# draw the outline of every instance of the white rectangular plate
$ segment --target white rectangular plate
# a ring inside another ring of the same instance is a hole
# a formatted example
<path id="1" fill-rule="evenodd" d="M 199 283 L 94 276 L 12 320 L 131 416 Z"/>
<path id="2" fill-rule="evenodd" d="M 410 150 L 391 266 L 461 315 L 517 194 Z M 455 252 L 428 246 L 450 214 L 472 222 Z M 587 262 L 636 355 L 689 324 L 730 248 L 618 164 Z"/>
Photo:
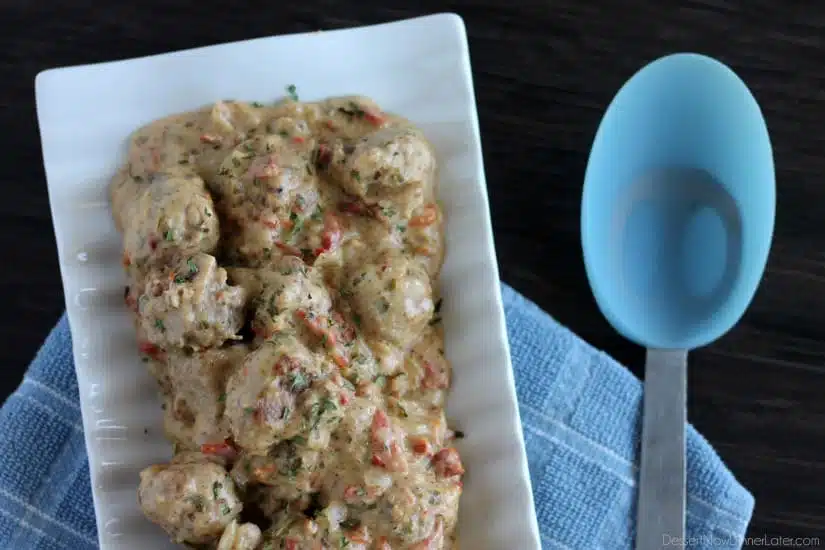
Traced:
<path id="1" fill-rule="evenodd" d="M 459 447 L 468 470 L 458 523 L 462 550 L 532 550 L 540 547 L 502 309 L 465 27 L 455 14 L 441 14 L 368 27 L 263 38 L 123 61 L 48 70 L 36 76 L 36 102 L 48 188 L 71 330 L 101 550 L 173 549 L 160 530 L 144 519 L 135 500 L 139 471 L 149 464 L 169 458 L 169 446 L 162 437 L 160 408 L 156 388 L 139 359 L 131 322 L 123 303 L 124 276 L 120 264 L 121 241 L 111 219 L 107 195 L 108 180 L 124 159 L 127 138 L 134 129 L 155 119 L 227 98 L 264 101 L 278 100 L 286 86 L 295 83 L 303 100 L 350 94 L 369 95 L 385 109 L 413 120 L 435 145 L 441 168 L 440 196 L 447 214 L 447 257 L 441 280 L 447 353 L 454 366 L 454 386 L 447 406 L 450 423 L 467 434 Z"/>

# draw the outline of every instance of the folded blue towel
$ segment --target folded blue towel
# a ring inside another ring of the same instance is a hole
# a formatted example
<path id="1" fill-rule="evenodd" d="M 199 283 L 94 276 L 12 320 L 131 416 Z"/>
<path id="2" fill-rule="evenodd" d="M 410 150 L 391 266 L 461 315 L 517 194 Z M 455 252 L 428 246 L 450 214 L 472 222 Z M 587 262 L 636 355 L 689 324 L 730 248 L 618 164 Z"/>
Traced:
<path id="1" fill-rule="evenodd" d="M 506 316 L 529 463 L 543 548 L 563 550 L 630 550 L 633 544 L 642 385 L 631 373 L 604 354 L 592 348 L 509 287 L 502 285 Z M 97 537 L 68 325 L 65 314 L 45 341 L 20 387 L 0 409 L 0 453 L 5 463 L 0 472 L 0 548 L 27 550 L 89 550 L 97 548 Z M 753 497 L 736 481 L 704 438 L 689 426 L 687 437 L 687 548 L 720 550 L 741 548 L 754 503 Z M 678 547 L 677 541 L 665 540 L 662 547 Z"/>

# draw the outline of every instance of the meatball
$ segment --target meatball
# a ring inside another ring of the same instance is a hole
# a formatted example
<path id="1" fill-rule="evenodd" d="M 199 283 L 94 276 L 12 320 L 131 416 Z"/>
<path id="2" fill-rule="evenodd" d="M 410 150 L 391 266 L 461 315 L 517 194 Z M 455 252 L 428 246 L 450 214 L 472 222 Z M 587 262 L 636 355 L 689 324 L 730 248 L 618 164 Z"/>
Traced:
<path id="1" fill-rule="evenodd" d="M 219 237 L 219 224 L 211 197 L 206 191 L 202 180 L 196 176 L 159 178 L 145 188 L 139 196 L 124 225 L 124 253 L 129 262 L 138 266 L 151 262 L 167 261 L 177 255 L 193 255 L 200 252 L 211 253 L 217 248 Z"/>
<path id="2" fill-rule="evenodd" d="M 300 512 L 293 511 L 280 516 L 277 521 L 267 532 L 264 537 L 272 543 L 272 548 L 279 549 L 300 550 L 307 549 L 324 548 L 329 546 L 325 544 L 325 533 L 317 522 Z"/>
<path id="3" fill-rule="evenodd" d="M 148 183 L 163 175 L 174 174 L 196 174 L 193 153 L 201 153 L 205 144 L 199 140 L 207 123 L 208 110 L 201 110 L 194 113 L 181 115 L 173 115 L 154 122 L 135 131 L 130 138 L 127 167 L 130 175 L 138 182 Z"/>
<path id="4" fill-rule="evenodd" d="M 341 140 L 332 145 L 332 157 L 329 168 L 331 174 L 344 191 L 369 203 L 376 203 L 382 199 L 389 198 L 408 187 L 431 190 L 436 167 L 435 157 L 432 148 L 419 132 L 406 128 L 385 128 L 364 136 L 354 143 Z"/>
<path id="5" fill-rule="evenodd" d="M 441 540 L 443 536 L 444 519 L 441 515 L 445 506 L 450 506 L 450 511 L 454 516 L 459 500 L 450 496 L 445 503 L 443 493 L 435 488 L 424 487 L 420 482 L 416 486 L 405 484 L 395 485 L 383 495 L 375 511 L 366 513 L 362 516 L 362 520 L 377 533 L 384 532 L 389 539 L 396 539 L 402 543 L 397 547 L 408 548 L 442 548 Z M 423 543 L 429 539 L 438 543 L 431 546 L 426 545 L 418 546 L 413 545 Z"/>
<path id="6" fill-rule="evenodd" d="M 303 420 L 298 411 L 299 397 L 307 390 L 314 379 L 325 375 L 323 362 L 295 337 L 287 334 L 278 334 L 248 356 L 242 367 L 233 373 L 228 382 L 225 414 L 236 443 L 251 453 L 264 454 L 279 441 L 293 437 L 303 431 Z"/>
<path id="7" fill-rule="evenodd" d="M 257 490 L 258 500 L 271 503 L 299 501 L 303 499 L 308 502 L 310 495 L 317 490 L 321 472 L 325 463 L 321 451 L 308 448 L 303 437 L 299 436 L 279 444 L 267 455 L 255 455 L 243 457 L 237 462 L 232 472 L 233 477 L 242 487 L 249 484 L 266 486 Z"/>
<path id="8" fill-rule="evenodd" d="M 300 324 L 295 312 L 301 311 L 312 312 L 318 315 L 328 313 L 333 304 L 320 272 L 305 265 L 300 259 L 288 256 L 281 259 L 275 271 L 268 273 L 262 280 L 262 290 L 256 304 L 254 324 L 257 333 L 267 336 Z"/>
<path id="9" fill-rule="evenodd" d="M 400 120 L 383 112 L 379 105 L 369 98 L 362 96 L 344 96 L 330 98 L 320 103 L 319 107 L 324 122 L 317 125 L 316 131 L 325 137 L 338 137 L 355 138 L 385 127 L 396 125 Z"/>
<path id="10" fill-rule="evenodd" d="M 164 349 L 168 347 L 200 349 L 219 346 L 229 339 L 235 338 L 243 323 L 243 312 L 246 300 L 246 294 L 242 287 L 228 286 L 226 269 L 218 267 L 215 258 L 206 254 L 197 254 L 177 264 L 172 271 L 167 268 L 149 273 L 143 294 L 137 302 L 141 328 L 150 342 Z"/>
<path id="11" fill-rule="evenodd" d="M 428 274 L 421 265 L 399 255 L 382 255 L 376 262 L 362 266 L 351 273 L 347 283 L 351 296 L 351 302 L 363 330 L 373 337 L 388 341 L 400 347 L 405 348 L 418 339 L 422 331 L 426 328 L 434 313 L 431 284 Z"/>
<path id="12" fill-rule="evenodd" d="M 330 193 L 318 184 L 311 158 L 313 145 L 299 136 L 290 137 L 283 131 L 284 135 L 257 136 L 241 144 L 225 159 L 213 184 L 213 190 L 221 197 L 220 206 L 231 228 L 225 232 L 227 247 L 233 260 L 244 265 L 255 266 L 266 264 L 271 258 L 286 255 L 302 256 L 314 253 L 319 246 L 316 242 L 328 227 L 321 207 L 323 195 Z"/>
<path id="13" fill-rule="evenodd" d="M 311 157 L 310 143 L 298 143 L 286 136 L 274 134 L 252 137 L 236 146 L 223 161 L 215 179 L 211 184 L 212 190 L 218 194 L 227 207 L 233 207 L 243 201 L 249 201 L 261 207 L 268 208 L 274 213 L 287 217 L 293 206 L 301 208 L 311 205 L 312 197 L 317 197 L 317 187 L 316 178 L 307 170 Z"/>
<path id="14" fill-rule="evenodd" d="M 252 523 L 239 524 L 238 522 L 233 520 L 227 527 L 219 541 L 216 550 L 255 550 L 262 539 L 262 534 L 260 528 L 256 525 Z"/>
<path id="15" fill-rule="evenodd" d="M 109 186 L 109 195 L 112 207 L 112 212 L 116 228 L 122 233 L 128 221 L 132 216 L 132 209 L 137 205 L 139 197 L 148 186 L 146 182 L 141 182 L 130 176 L 128 167 L 124 167 L 119 170 L 112 179 Z"/>
<path id="16" fill-rule="evenodd" d="M 216 540 L 230 523 L 240 514 L 242 506 L 233 482 L 221 465 L 211 462 L 192 462 L 180 464 L 154 465 L 142 471 L 138 497 L 141 508 L 148 519 L 161 526 L 175 541 L 202 544 Z"/>
<path id="17" fill-rule="evenodd" d="M 230 101 L 218 101 L 212 107 L 210 111 L 209 121 L 212 127 L 223 134 L 237 138 L 241 138 L 245 136 L 252 130 L 258 127 L 262 121 L 262 117 L 259 109 L 252 105 L 244 102 Z"/>
<path id="18" fill-rule="evenodd" d="M 210 349 L 192 354 L 168 353 L 163 380 L 166 392 L 165 431 L 174 442 L 186 449 L 199 449 L 202 444 L 225 440 L 230 435 L 223 416 L 224 411 L 226 382 L 231 372 L 237 369 L 248 351 L 244 344 L 221 349 Z"/>

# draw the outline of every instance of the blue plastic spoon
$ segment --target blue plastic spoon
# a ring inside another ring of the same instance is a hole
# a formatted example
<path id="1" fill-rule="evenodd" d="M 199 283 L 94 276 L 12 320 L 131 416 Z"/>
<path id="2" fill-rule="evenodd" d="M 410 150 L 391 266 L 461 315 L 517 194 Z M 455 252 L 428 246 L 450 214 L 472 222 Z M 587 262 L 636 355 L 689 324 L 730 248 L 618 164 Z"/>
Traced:
<path id="1" fill-rule="evenodd" d="M 602 119 L 591 150 L 583 190 L 581 224 L 582 247 L 588 280 L 602 313 L 619 333 L 648 349 L 646 358 L 636 550 L 659 549 L 683 543 L 685 518 L 685 463 L 686 379 L 687 351 L 717 340 L 739 320 L 750 303 L 763 274 L 773 234 L 776 195 L 773 159 L 768 131 L 761 110 L 745 84 L 728 67 L 713 59 L 695 54 L 675 54 L 658 59 L 640 70 L 621 88 Z"/>

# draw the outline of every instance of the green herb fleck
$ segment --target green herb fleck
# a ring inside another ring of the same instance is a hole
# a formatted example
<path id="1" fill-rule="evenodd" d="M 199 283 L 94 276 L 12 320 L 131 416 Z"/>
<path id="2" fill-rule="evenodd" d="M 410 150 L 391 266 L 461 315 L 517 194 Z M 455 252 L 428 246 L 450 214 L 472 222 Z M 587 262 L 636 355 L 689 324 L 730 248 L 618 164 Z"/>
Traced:
<path id="1" fill-rule="evenodd" d="M 222 488 L 223 487 L 221 483 L 217 481 L 215 481 L 212 486 L 213 497 L 216 501 L 219 497 L 219 492 Z"/>
<path id="2" fill-rule="evenodd" d="M 212 217 L 212 214 L 210 210 L 209 209 L 205 209 L 204 212 L 207 217 Z"/>
<path id="3" fill-rule="evenodd" d="M 289 136 L 288 132 L 284 130 L 282 130 L 278 132 L 278 135 L 285 138 Z"/>
<path id="4" fill-rule="evenodd" d="M 191 257 L 187 259 L 187 264 L 189 271 L 189 277 L 190 279 L 196 275 L 199 271 L 199 269 L 197 265 L 194 261 Z"/>
<path id="5" fill-rule="evenodd" d="M 356 170 L 352 169 L 350 173 L 351 177 L 356 181 L 360 183 L 361 179 L 360 177 L 360 173 Z"/>
<path id="6" fill-rule="evenodd" d="M 267 307 L 267 312 L 273 319 L 281 313 L 278 307 L 276 302 L 278 295 L 274 293 L 270 296 Z"/>
<path id="7" fill-rule="evenodd" d="M 366 115 L 365 111 L 356 103 L 350 100 L 349 104 L 350 110 L 339 106 L 338 111 L 351 118 L 353 117 L 362 118 Z"/>
<path id="8" fill-rule="evenodd" d="M 202 495 L 191 495 L 186 499 L 191 502 L 197 512 L 202 512 L 204 509 L 204 503 Z"/>
<path id="9" fill-rule="evenodd" d="M 265 106 L 261 103 L 256 101 L 253 101 L 251 104 L 253 107 L 260 108 L 264 107 Z"/>
<path id="10" fill-rule="evenodd" d="M 231 513 L 231 509 L 228 505 L 224 499 L 221 499 L 222 513 L 224 515 L 228 515 Z"/>
<path id="11" fill-rule="evenodd" d="M 226 393 L 221 393 L 218 399 L 218 402 L 222 403 L 226 401 L 227 395 Z"/>
<path id="12" fill-rule="evenodd" d="M 403 225 L 399 225 L 401 224 L 397 225 L 396 224 L 396 228 L 400 233 L 404 233 L 405 232 L 407 228 Z"/>
<path id="13" fill-rule="evenodd" d="M 155 323 L 155 327 L 159 330 L 163 332 L 165 332 L 165 327 L 164 322 L 160 319 L 156 319 Z"/>
<path id="14" fill-rule="evenodd" d="M 291 212 L 289 218 L 292 222 L 293 226 L 290 231 L 290 235 L 293 237 L 299 233 L 303 225 L 303 219 L 295 212 Z"/>
<path id="15" fill-rule="evenodd" d="M 243 409 L 246 414 L 250 415 L 254 414 L 257 410 L 257 408 L 255 407 L 246 407 Z"/>
<path id="16" fill-rule="evenodd" d="M 348 538 L 344 535 L 341 535 L 340 540 L 339 548 L 343 549 L 351 547 L 350 546 L 350 542 Z"/>
<path id="17" fill-rule="evenodd" d="M 174 241 L 174 233 L 172 230 L 168 230 L 164 232 L 164 239 L 167 241 Z"/>
<path id="18" fill-rule="evenodd" d="M 321 414 L 325 413 L 325 412 L 338 409 L 336 405 L 333 401 L 328 398 L 323 398 L 321 402 Z"/>
<path id="19" fill-rule="evenodd" d="M 299 97 L 297 93 L 297 89 L 295 85 L 291 84 L 286 87 L 286 89 L 287 93 L 292 100 L 294 101 L 298 101 Z"/>
<path id="20" fill-rule="evenodd" d="M 356 326 L 356 327 L 360 328 L 362 323 L 362 320 L 360 315 L 356 313 L 357 314 L 353 314 L 353 321 Z"/>
<path id="21" fill-rule="evenodd" d="M 295 393 L 299 392 L 304 389 L 309 385 L 308 381 L 304 374 L 300 372 L 292 373 L 290 382 L 291 386 L 291 392 Z"/>
<path id="22" fill-rule="evenodd" d="M 325 397 L 319 402 L 313 403 L 310 409 L 310 416 L 312 423 L 310 431 L 314 430 L 320 422 L 324 414 L 329 411 L 336 410 L 337 407 L 333 401 Z"/>

